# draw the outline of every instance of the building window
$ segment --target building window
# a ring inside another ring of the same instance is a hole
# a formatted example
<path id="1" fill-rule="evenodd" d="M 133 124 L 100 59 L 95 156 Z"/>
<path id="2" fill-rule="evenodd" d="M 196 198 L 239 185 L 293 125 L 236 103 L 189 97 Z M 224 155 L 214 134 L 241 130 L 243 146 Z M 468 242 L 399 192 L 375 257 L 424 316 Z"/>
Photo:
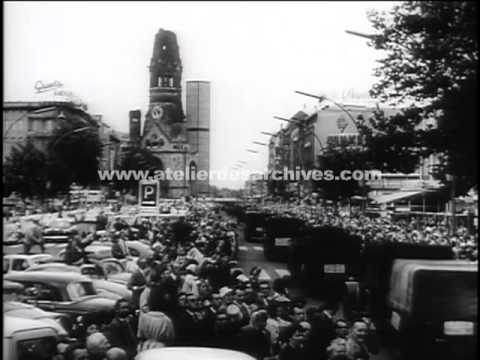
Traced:
<path id="1" fill-rule="evenodd" d="M 174 84 L 173 77 L 169 77 L 169 85 L 170 87 L 174 87 Z"/>
<path id="2" fill-rule="evenodd" d="M 163 77 L 159 76 L 157 82 L 157 86 L 160 87 L 162 86 L 162 78 Z"/>
<path id="3" fill-rule="evenodd" d="M 28 123 L 27 127 L 28 126 L 27 130 L 29 131 L 33 131 L 34 129 L 34 120 L 30 118 L 28 119 Z"/>

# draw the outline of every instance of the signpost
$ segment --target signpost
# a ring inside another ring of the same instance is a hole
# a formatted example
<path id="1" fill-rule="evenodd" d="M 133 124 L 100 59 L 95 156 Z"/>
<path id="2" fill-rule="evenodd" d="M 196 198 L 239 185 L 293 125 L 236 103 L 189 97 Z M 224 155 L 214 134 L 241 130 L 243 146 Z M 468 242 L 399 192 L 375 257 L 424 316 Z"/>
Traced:
<path id="1" fill-rule="evenodd" d="M 152 212 L 159 213 L 159 202 L 160 186 L 159 181 L 155 180 L 141 180 L 139 183 L 139 205 L 142 212 Z"/>

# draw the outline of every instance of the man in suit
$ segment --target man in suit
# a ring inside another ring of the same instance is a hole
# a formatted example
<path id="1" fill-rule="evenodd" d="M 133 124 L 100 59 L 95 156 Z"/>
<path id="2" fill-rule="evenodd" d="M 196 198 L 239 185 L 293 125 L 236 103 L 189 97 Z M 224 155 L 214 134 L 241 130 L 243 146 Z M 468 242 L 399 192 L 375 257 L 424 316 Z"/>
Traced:
<path id="1" fill-rule="evenodd" d="M 326 358 L 326 350 L 332 340 L 336 337 L 335 328 L 335 323 L 333 317 L 338 307 L 337 303 L 329 301 L 323 310 L 319 309 L 313 314 L 311 321 L 312 328 L 310 337 L 306 345 L 307 349 L 306 349 L 310 359 L 322 359 Z"/>
<path id="2" fill-rule="evenodd" d="M 124 349 L 128 355 L 132 360 L 136 354 L 137 340 L 136 336 L 137 332 L 137 328 L 136 319 L 132 316 L 129 302 L 124 299 L 119 299 L 115 305 L 115 316 L 111 322 L 107 327 L 109 336 L 110 344 L 114 347 L 119 347 Z"/>
<path id="3" fill-rule="evenodd" d="M 139 309 L 140 296 L 143 290 L 145 289 L 147 281 L 147 276 L 146 272 L 147 266 L 147 258 L 139 258 L 137 261 L 138 268 L 133 272 L 127 285 L 128 289 L 132 291 L 132 304 L 135 309 Z"/>
<path id="4" fill-rule="evenodd" d="M 266 329 L 268 315 L 265 310 L 260 310 L 252 314 L 251 324 L 241 328 L 239 333 L 238 340 L 239 350 L 244 352 L 259 360 L 262 360 L 270 356 L 271 344 L 270 337 Z"/>
<path id="5" fill-rule="evenodd" d="M 125 259 L 128 255 L 128 249 L 125 242 L 121 237 L 119 233 L 118 232 L 113 235 L 112 242 L 112 256 L 117 259 Z"/>

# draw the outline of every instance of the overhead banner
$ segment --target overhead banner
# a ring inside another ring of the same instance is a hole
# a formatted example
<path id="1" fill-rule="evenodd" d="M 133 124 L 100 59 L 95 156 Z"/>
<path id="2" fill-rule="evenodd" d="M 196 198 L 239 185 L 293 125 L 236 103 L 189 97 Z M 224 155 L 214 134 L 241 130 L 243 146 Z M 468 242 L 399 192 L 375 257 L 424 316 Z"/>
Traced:
<path id="1" fill-rule="evenodd" d="M 141 180 L 139 183 L 139 206 L 144 210 L 152 210 L 159 211 L 159 202 L 160 186 L 159 181 L 153 180 Z"/>

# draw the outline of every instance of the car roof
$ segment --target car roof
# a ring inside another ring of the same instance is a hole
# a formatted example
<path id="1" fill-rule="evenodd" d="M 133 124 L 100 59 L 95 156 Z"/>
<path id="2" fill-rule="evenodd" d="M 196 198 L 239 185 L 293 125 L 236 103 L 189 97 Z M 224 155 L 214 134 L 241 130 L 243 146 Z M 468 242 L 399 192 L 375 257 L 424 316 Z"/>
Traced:
<path id="1" fill-rule="evenodd" d="M 148 350 L 141 353 L 134 359 L 139 360 L 154 360 L 158 359 L 167 360 L 254 360 L 254 358 L 246 354 L 237 351 L 214 348 L 192 347 L 163 347 L 165 348 L 160 348 Z"/>
<path id="2" fill-rule="evenodd" d="M 22 271 L 24 272 L 15 272 L 4 275 L 4 280 L 17 281 L 36 281 L 44 283 L 53 284 L 63 284 L 65 285 L 72 282 L 92 282 L 89 278 L 85 276 L 75 272 L 60 272 L 38 271 L 34 271 L 28 272 Z"/>
<path id="3" fill-rule="evenodd" d="M 46 258 L 53 258 L 53 256 L 49 254 L 7 254 L 9 255 L 4 255 L 4 258 L 7 259 L 15 258 L 20 259 L 27 259 Z"/>
<path id="4" fill-rule="evenodd" d="M 10 337 L 13 333 L 21 331 L 25 331 L 38 329 L 51 328 L 56 334 L 56 330 L 52 327 L 48 325 L 44 322 L 39 320 L 29 319 L 11 316 L 4 316 L 4 330 L 3 334 L 4 338 Z"/>
<path id="5" fill-rule="evenodd" d="M 58 262 L 47 262 L 49 263 L 44 263 L 31 266 L 31 267 L 26 270 L 28 272 L 33 271 L 33 269 L 38 269 L 56 267 L 64 269 L 69 271 L 71 270 L 75 270 L 75 272 L 80 272 L 80 268 L 76 267 L 77 266 L 68 265 L 64 263 Z"/>

